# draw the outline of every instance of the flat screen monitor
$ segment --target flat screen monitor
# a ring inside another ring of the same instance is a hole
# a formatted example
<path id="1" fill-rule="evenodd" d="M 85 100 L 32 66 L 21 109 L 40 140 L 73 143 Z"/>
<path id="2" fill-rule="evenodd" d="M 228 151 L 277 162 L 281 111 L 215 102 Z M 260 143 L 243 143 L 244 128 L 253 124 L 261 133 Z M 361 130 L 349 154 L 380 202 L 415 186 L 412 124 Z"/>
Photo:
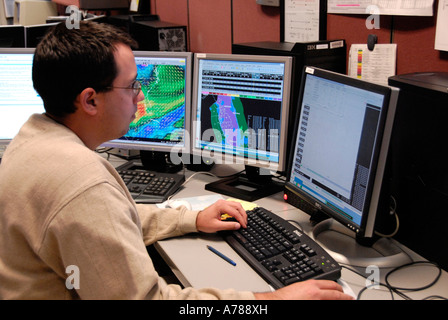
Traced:
<path id="1" fill-rule="evenodd" d="M 42 100 L 33 87 L 32 76 L 32 69 L 34 49 L 16 48 L 0 48 L 0 144 L 8 144 L 18 132 L 21 127 L 28 119 L 32 114 L 45 112 Z"/>
<path id="2" fill-rule="evenodd" d="M 398 94 L 398 89 L 366 82 L 340 74 L 312 67 L 304 67 L 298 106 L 300 113 L 292 133 L 294 142 L 290 154 L 290 171 L 287 176 L 286 195 L 294 204 L 300 199 L 316 210 L 324 213 L 353 232 L 360 243 L 368 244 L 367 239 L 375 239 L 376 223 L 382 214 L 389 214 L 390 202 L 385 171 Z"/>
<path id="3" fill-rule="evenodd" d="M 46 24 L 42 24 L 25 26 L 25 47 L 30 48 L 36 48 L 38 44 L 49 30 L 49 29 L 58 24 L 59 23 L 48 23 Z"/>
<path id="4" fill-rule="evenodd" d="M 0 48 L 25 48 L 25 37 L 24 26 L 18 25 L 0 25 Z"/>
<path id="5" fill-rule="evenodd" d="M 191 97 L 192 54 L 187 52 L 163 52 L 133 51 L 138 71 L 137 79 L 141 82 L 145 99 L 139 102 L 135 120 L 130 124 L 130 128 L 126 135 L 117 139 L 104 143 L 103 146 L 132 150 L 140 150 L 143 165 L 149 170 L 168 172 L 179 171 L 183 164 L 177 154 L 190 152 L 190 139 L 189 133 L 190 129 Z"/>
<path id="6" fill-rule="evenodd" d="M 246 174 L 207 185 L 205 189 L 251 201 L 279 191 L 278 187 L 282 188 L 282 184 L 272 180 L 272 173 L 285 171 L 286 165 L 286 143 L 290 100 L 291 70 L 292 58 L 279 56 L 240 55 L 224 54 L 195 54 L 193 78 L 192 119 L 192 154 L 217 164 L 245 164 Z"/>
<path id="7" fill-rule="evenodd" d="M 79 0 L 79 8 L 85 10 L 100 10 L 121 9 L 129 9 L 130 4 L 128 0 Z"/>

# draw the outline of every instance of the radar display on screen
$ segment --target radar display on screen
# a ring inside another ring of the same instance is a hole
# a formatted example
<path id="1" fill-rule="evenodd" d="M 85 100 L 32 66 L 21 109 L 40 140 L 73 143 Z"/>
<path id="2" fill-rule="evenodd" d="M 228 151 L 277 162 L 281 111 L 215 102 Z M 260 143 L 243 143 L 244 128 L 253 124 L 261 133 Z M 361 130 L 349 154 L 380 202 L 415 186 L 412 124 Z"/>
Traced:
<path id="1" fill-rule="evenodd" d="M 175 63 L 173 59 L 159 58 L 150 60 L 144 57 L 137 57 L 136 61 L 138 73 L 137 78 L 142 84 L 142 90 L 145 96 L 144 100 L 138 103 L 138 107 L 134 121 L 130 124 L 130 128 L 127 134 L 120 139 L 130 139 L 150 142 L 177 143 L 181 142 L 184 136 L 185 122 L 185 78 L 186 68 L 185 59 L 177 59 Z"/>
<path id="2" fill-rule="evenodd" d="M 278 162 L 279 152 L 279 138 L 281 129 L 281 115 L 282 105 L 284 64 L 277 62 L 232 61 L 202 60 L 200 64 L 201 71 L 200 78 L 200 104 L 198 110 L 197 120 L 203 137 L 202 141 L 196 141 L 205 149 L 219 151 L 254 159 L 259 159 Z"/>

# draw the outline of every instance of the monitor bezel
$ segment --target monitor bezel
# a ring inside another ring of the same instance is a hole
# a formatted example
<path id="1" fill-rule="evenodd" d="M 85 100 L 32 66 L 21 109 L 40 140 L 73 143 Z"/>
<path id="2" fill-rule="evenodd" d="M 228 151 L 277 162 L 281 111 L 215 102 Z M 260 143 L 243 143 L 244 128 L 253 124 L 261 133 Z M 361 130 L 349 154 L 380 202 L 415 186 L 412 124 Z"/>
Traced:
<path id="1" fill-rule="evenodd" d="M 36 48 L 0 48 L 0 54 L 30 54 L 34 55 L 35 49 Z M 11 142 L 14 137 L 10 137 L 12 138 L 4 139 L 0 138 L 0 145 L 7 145 Z M 42 105 L 43 107 L 43 103 L 42 101 Z M 28 115 L 31 116 L 32 114 Z M 45 111 L 44 108 L 43 111 Z"/>
<path id="2" fill-rule="evenodd" d="M 10 47 L 0 47 L 1 49 L 5 49 L 7 48 L 11 49 L 18 48 L 25 48 L 26 46 L 25 35 L 25 26 L 21 25 L 0 25 L 0 39 L 6 37 L 9 32 L 13 38 L 13 42 L 12 42 Z"/>
<path id="3" fill-rule="evenodd" d="M 299 111 L 293 129 L 293 141 L 290 146 L 289 161 L 285 188 L 306 202 L 312 205 L 317 210 L 324 213 L 329 217 L 332 218 L 351 230 L 355 232 L 356 236 L 360 238 L 373 238 L 375 231 L 375 226 L 377 219 L 377 215 L 381 205 L 380 201 L 384 201 L 382 192 L 384 185 L 385 172 L 387 163 L 387 159 L 395 115 L 399 90 L 393 87 L 381 85 L 365 81 L 335 72 L 309 66 L 305 66 L 303 70 L 299 97 L 297 107 Z M 371 194 L 362 212 L 361 221 L 359 225 L 345 218 L 317 198 L 312 197 L 291 182 L 291 174 L 293 169 L 294 157 L 294 153 L 297 142 L 298 135 L 296 134 L 301 116 L 301 109 L 303 98 L 303 93 L 306 83 L 306 78 L 308 74 L 313 74 L 331 80 L 342 82 L 347 85 L 363 89 L 381 94 L 385 97 L 380 117 L 378 139 L 381 143 L 376 145 L 374 149 L 373 170 L 370 175 L 369 183 L 367 189 L 367 194 Z"/>
<path id="4" fill-rule="evenodd" d="M 279 162 L 272 162 L 259 159 L 248 158 L 215 150 L 212 151 L 213 157 L 213 161 L 217 164 L 241 164 L 266 169 L 270 171 L 284 172 L 286 170 L 287 156 L 287 145 L 288 125 L 291 102 L 292 57 L 284 56 L 251 55 L 239 54 L 202 53 L 195 53 L 194 58 L 193 81 L 192 104 L 191 145 L 191 151 L 194 156 L 201 157 L 205 157 L 208 162 L 208 154 L 204 155 L 204 150 L 196 146 L 195 142 L 198 136 L 197 127 L 196 119 L 198 119 L 198 104 L 201 93 L 197 91 L 200 89 L 199 78 L 199 64 L 200 60 L 246 61 L 284 63 L 285 68 L 283 92 L 282 100 L 281 123 L 282 132 L 280 133 L 279 150 Z"/>
<path id="5" fill-rule="evenodd" d="M 135 58 L 143 57 L 142 58 L 148 57 L 161 58 L 182 58 L 186 59 L 185 98 L 185 113 L 184 144 L 177 143 L 175 144 L 156 144 L 148 142 L 145 143 L 137 141 L 126 140 L 126 142 L 119 138 L 108 141 L 102 144 L 101 147 L 115 148 L 119 149 L 158 152 L 170 152 L 172 151 L 178 153 L 189 153 L 190 149 L 190 134 L 189 134 L 191 126 L 191 91 L 192 85 L 191 81 L 192 77 L 192 72 L 193 54 L 189 52 L 175 52 L 153 51 L 141 51 L 135 50 L 133 51 Z"/>
<path id="6" fill-rule="evenodd" d="M 36 48 L 38 44 L 42 39 L 49 31 L 49 30 L 57 25 L 63 22 L 53 22 L 51 23 L 28 25 L 24 27 L 24 37 L 25 47 L 28 48 Z"/>

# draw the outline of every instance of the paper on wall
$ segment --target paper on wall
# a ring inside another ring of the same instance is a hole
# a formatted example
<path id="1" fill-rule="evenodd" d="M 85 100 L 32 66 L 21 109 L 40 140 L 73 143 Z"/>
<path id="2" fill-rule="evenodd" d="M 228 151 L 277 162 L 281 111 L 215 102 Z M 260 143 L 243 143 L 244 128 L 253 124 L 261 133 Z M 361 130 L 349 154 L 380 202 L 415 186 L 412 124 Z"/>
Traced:
<path id="1" fill-rule="evenodd" d="M 328 13 L 351 14 L 369 14 L 372 10 L 372 6 L 376 6 L 379 10 L 380 14 L 389 15 L 398 15 L 421 16 L 433 16 L 433 8 L 434 0 L 328 0 L 327 4 L 328 8 Z"/>
<path id="2" fill-rule="evenodd" d="M 320 0 L 285 0 L 285 5 L 284 40 L 287 42 L 307 42 L 319 40 L 319 13 Z"/>
<path id="3" fill-rule="evenodd" d="M 448 51 L 448 0 L 440 0 L 439 2 L 437 20 L 436 30 L 435 43 L 435 50 L 441 50 Z"/>
<path id="4" fill-rule="evenodd" d="M 396 54 L 397 44 L 376 44 L 373 51 L 369 50 L 366 44 L 354 44 L 350 47 L 349 56 L 348 76 L 371 82 L 387 86 L 389 77 L 395 75 L 396 71 Z"/>

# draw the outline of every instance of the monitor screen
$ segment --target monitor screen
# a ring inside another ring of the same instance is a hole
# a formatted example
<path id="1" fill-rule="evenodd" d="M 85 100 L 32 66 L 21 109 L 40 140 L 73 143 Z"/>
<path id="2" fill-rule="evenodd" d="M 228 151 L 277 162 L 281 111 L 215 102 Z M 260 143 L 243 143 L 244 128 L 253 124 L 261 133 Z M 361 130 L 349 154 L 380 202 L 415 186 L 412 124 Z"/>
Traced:
<path id="1" fill-rule="evenodd" d="M 32 81 L 32 69 L 34 49 L 26 49 L 22 48 L 12 49 L 4 49 L 0 48 L 0 143 L 7 144 L 18 132 L 21 127 L 28 119 L 32 114 L 45 112 L 42 100 L 34 89 Z"/>
<path id="2" fill-rule="evenodd" d="M 289 111 L 290 107 L 291 71 L 292 58 L 279 56 L 216 54 L 196 54 L 193 73 L 192 124 L 192 154 L 218 164 L 245 164 L 247 183 L 242 184 L 239 190 L 233 181 L 224 187 L 221 183 L 207 185 L 206 189 L 211 190 L 251 201 L 276 191 L 262 191 L 260 186 L 275 185 L 267 181 L 272 172 L 284 171 L 286 163 L 286 145 Z M 209 187 L 219 185 L 218 189 Z"/>
<path id="3" fill-rule="evenodd" d="M 215 163 L 243 163 L 253 166 L 264 167 L 277 171 L 283 171 L 285 167 L 286 132 L 287 128 L 289 108 L 291 63 L 291 58 L 285 57 L 219 54 L 195 54 L 193 106 L 193 153 L 213 158 Z"/>
<path id="4" fill-rule="evenodd" d="M 138 71 L 137 79 L 141 82 L 145 99 L 139 102 L 135 120 L 130 124 L 130 128 L 127 134 L 120 138 L 107 142 L 103 146 L 127 149 L 132 149 L 148 151 L 170 152 L 174 146 L 178 151 L 189 152 L 190 143 L 189 138 L 190 123 L 192 54 L 184 52 L 156 52 L 134 51 L 135 59 Z"/>
<path id="5" fill-rule="evenodd" d="M 377 85 L 332 72 L 305 66 L 298 105 L 300 113 L 294 128 L 290 170 L 286 187 L 293 195 L 303 199 L 313 207 L 325 213 L 363 237 L 371 237 L 374 232 L 375 220 L 380 203 L 381 190 L 395 111 L 398 89 Z"/>

